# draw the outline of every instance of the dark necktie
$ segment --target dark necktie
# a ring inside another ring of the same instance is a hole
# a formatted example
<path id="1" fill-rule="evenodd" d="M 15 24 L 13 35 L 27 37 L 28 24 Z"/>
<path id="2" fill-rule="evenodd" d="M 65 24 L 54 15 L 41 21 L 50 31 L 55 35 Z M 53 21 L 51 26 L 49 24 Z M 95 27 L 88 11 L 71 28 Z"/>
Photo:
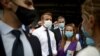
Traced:
<path id="1" fill-rule="evenodd" d="M 18 30 L 14 30 L 11 32 L 16 38 L 13 45 L 12 52 L 12 56 L 24 56 L 24 52 L 22 43 L 20 39 L 21 32 Z"/>
<path id="2" fill-rule="evenodd" d="M 48 41 L 48 47 L 49 55 L 47 56 L 53 56 L 52 51 L 51 45 L 50 36 L 48 30 L 49 29 L 46 29 Z"/>

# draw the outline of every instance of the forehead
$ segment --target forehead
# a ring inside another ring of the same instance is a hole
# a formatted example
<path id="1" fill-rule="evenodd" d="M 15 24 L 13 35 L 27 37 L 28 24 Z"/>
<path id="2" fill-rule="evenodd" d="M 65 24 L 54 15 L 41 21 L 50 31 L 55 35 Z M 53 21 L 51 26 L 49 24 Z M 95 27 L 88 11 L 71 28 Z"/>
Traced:
<path id="1" fill-rule="evenodd" d="M 64 21 L 64 18 L 58 18 L 58 21 Z"/>
<path id="2" fill-rule="evenodd" d="M 43 18 L 52 18 L 52 16 L 50 15 L 45 14 L 44 13 Z"/>
<path id="3" fill-rule="evenodd" d="M 65 29 L 68 30 L 73 30 L 73 27 L 71 26 L 66 26 Z"/>

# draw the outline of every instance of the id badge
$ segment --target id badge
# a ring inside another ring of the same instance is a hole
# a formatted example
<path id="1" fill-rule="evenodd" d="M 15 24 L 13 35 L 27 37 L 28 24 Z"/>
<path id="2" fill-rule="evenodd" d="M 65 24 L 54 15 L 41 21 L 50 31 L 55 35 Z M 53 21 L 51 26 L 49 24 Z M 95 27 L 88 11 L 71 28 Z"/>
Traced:
<path id="1" fill-rule="evenodd" d="M 67 54 L 66 56 L 73 56 L 73 54 L 74 52 L 70 50 L 69 51 L 68 49 Z"/>

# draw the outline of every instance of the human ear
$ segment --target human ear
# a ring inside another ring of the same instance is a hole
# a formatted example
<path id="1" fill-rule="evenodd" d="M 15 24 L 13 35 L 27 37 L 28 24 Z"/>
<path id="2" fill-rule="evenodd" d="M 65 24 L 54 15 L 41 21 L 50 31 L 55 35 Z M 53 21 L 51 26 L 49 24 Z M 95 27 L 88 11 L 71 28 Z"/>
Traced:
<path id="1" fill-rule="evenodd" d="M 93 15 L 90 15 L 89 17 L 89 21 L 88 21 L 91 28 L 93 28 L 95 23 L 95 20 Z"/>

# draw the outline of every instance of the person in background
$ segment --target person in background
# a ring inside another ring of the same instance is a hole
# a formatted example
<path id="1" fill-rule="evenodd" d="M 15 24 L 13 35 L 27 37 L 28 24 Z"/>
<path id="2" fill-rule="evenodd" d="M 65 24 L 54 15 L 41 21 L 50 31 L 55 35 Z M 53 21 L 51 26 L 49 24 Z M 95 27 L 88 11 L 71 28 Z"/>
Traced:
<path id="1" fill-rule="evenodd" d="M 54 35 L 54 33 L 50 30 L 52 26 L 52 16 L 51 12 L 46 12 L 41 15 L 41 19 L 42 23 L 43 23 L 41 27 L 36 29 L 32 34 L 38 37 L 40 41 L 42 49 L 42 56 L 56 56 L 57 52 L 56 47 L 56 43 Z"/>
<path id="2" fill-rule="evenodd" d="M 33 34 L 31 33 L 35 30 L 35 26 L 32 24 L 30 24 L 29 27 L 29 33 L 30 33 Z"/>
<path id="3" fill-rule="evenodd" d="M 2 8 L 0 7 L 1 10 L 3 11 L 0 22 L 0 56 L 42 56 L 41 47 L 39 40 L 36 36 L 30 35 L 24 31 L 23 30 L 21 26 L 22 26 L 23 23 L 25 26 L 26 26 L 32 23 L 33 20 L 34 22 L 34 18 L 35 14 L 34 15 L 35 8 L 34 8 L 32 0 L 0 0 L 0 6 L 2 6 Z"/>
<path id="4" fill-rule="evenodd" d="M 84 25 L 84 27 L 86 27 L 85 31 L 94 41 L 95 42 L 95 45 L 94 46 L 88 46 L 78 53 L 77 56 L 100 56 L 100 1 L 99 0 L 87 0 L 82 4 L 82 17 L 84 19 L 84 18 L 89 18 L 87 19 L 87 22 L 86 21 L 87 25 Z M 87 29 L 87 28 L 89 28 Z M 88 26 L 88 27 L 87 27 Z M 89 30 L 88 30 L 89 29 Z"/>
<path id="5" fill-rule="evenodd" d="M 56 20 L 53 25 L 54 25 L 54 29 L 57 29 L 58 27 L 58 22 Z"/>
<path id="6" fill-rule="evenodd" d="M 36 29 L 42 26 L 42 21 L 38 20 L 40 21 L 36 21 L 34 24 L 34 22 L 29 25 L 29 32 L 31 33 Z"/>
<path id="7" fill-rule="evenodd" d="M 42 21 L 40 21 L 42 20 L 38 21 L 37 26 L 36 24 L 35 28 L 38 28 L 42 26 Z"/>
<path id="8" fill-rule="evenodd" d="M 55 38 L 57 43 L 56 42 L 57 47 L 57 51 L 61 42 L 64 31 L 65 22 L 65 18 L 63 16 L 59 16 L 57 20 L 58 28 L 56 29 L 54 29 Z"/>
<path id="9" fill-rule="evenodd" d="M 77 41 L 76 36 L 76 30 L 74 25 L 73 24 L 72 22 L 71 24 L 69 24 L 65 25 L 64 35 L 59 49 L 58 56 L 76 56 L 76 52 L 80 50 L 81 50 L 81 46 L 79 41 Z"/>

